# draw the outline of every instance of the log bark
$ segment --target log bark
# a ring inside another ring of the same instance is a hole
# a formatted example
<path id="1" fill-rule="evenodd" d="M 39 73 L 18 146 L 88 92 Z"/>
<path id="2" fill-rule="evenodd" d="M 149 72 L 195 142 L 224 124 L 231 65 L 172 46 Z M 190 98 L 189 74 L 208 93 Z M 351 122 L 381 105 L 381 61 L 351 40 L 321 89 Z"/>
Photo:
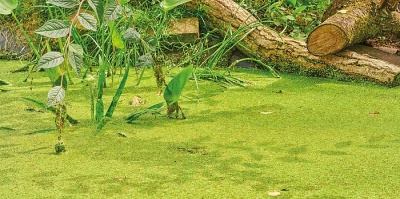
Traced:
<path id="1" fill-rule="evenodd" d="M 394 9 L 393 5 L 397 5 L 400 0 L 373 0 L 352 0 L 354 1 L 335 0 L 325 13 L 323 19 L 327 19 L 311 32 L 307 40 L 308 49 L 312 54 L 320 56 L 331 54 L 339 51 L 345 48 L 364 41 L 369 38 L 376 36 L 386 29 L 395 32 L 400 32 L 400 27 L 394 15 L 390 11 Z"/>
<path id="2" fill-rule="evenodd" d="M 341 52 L 335 55 L 320 56 L 316 56 L 310 53 L 305 42 L 282 35 L 278 34 L 273 30 L 260 24 L 245 37 L 237 46 L 239 50 L 248 56 L 257 58 L 268 64 L 273 66 L 282 71 L 294 72 L 311 75 L 316 75 L 324 77 L 336 76 L 336 78 L 340 78 L 337 74 L 356 79 L 360 78 L 372 80 L 376 82 L 393 86 L 399 84 L 398 75 L 400 72 L 400 66 L 366 55 L 347 50 Z M 231 0 L 195 0 L 186 4 L 191 9 L 202 9 L 208 16 L 208 23 L 213 27 L 218 29 L 219 33 L 223 36 L 244 26 L 252 24 L 258 23 L 257 19 L 247 11 Z"/>

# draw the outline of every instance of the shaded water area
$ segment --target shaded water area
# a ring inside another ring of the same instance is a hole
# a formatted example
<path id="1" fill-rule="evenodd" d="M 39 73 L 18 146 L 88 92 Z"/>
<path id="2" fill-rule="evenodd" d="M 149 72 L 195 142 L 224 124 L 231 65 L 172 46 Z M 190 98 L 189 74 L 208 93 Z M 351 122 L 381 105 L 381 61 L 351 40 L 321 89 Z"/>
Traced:
<path id="1" fill-rule="evenodd" d="M 35 73 L 25 82 L 26 73 L 10 73 L 10 71 L 23 67 L 25 63 L 0 61 L 0 79 L 11 84 L 0 86 L 0 107 L 1 111 L 0 130 L 0 191 L 4 198 L 214 198 L 267 198 L 272 191 L 280 192 L 280 198 L 395 198 L 400 195 L 400 139 L 399 128 L 400 124 L 399 87 L 390 88 L 368 84 L 345 83 L 331 80 L 282 74 L 282 79 L 275 79 L 265 71 L 250 69 L 240 69 L 231 74 L 249 82 L 245 88 L 199 80 L 198 91 L 196 81 L 189 81 L 179 102 L 189 119 L 167 119 L 164 111 L 161 116 L 147 115 L 141 117 L 132 124 L 126 124 L 123 118 L 133 112 L 163 101 L 162 97 L 156 94 L 158 90 L 151 70 L 147 71 L 140 85 L 136 86 L 137 76 L 131 75 L 112 119 L 100 133 L 95 132 L 96 123 L 90 120 L 90 101 L 86 87 L 87 83 L 81 83 L 78 78 L 68 88 L 66 101 L 69 114 L 78 120 L 79 124 L 66 127 L 63 137 L 68 153 L 55 156 L 54 149 L 58 135 L 55 130 L 53 114 L 21 98 L 26 97 L 45 102 L 50 85 L 49 80 L 43 72 Z M 113 86 L 109 80 L 105 93 L 104 100 L 107 107 L 122 77 L 116 75 Z M 145 104 L 134 107 L 128 104 L 134 96 L 141 96 Z M 181 69 L 173 68 L 167 81 Z"/>

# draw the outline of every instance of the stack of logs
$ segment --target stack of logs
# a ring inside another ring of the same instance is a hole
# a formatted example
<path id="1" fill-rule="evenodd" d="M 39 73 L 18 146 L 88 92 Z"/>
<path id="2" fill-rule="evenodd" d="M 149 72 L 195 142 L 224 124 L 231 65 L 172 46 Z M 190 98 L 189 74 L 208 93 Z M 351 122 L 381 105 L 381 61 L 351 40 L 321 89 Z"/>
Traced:
<path id="1" fill-rule="evenodd" d="M 322 76 L 329 76 L 334 72 L 357 79 L 366 79 L 392 86 L 399 85 L 400 61 L 399 56 L 395 55 L 389 59 L 385 59 L 385 55 L 390 57 L 389 53 L 382 52 L 368 53 L 373 49 L 365 48 L 358 50 L 353 45 L 386 32 L 398 34 L 400 29 L 400 19 L 399 14 L 396 10 L 400 0 L 335 0 L 326 11 L 323 19 L 323 23 L 310 33 L 307 42 L 294 39 L 283 35 L 279 35 L 273 30 L 260 24 L 240 42 L 237 48 L 248 56 L 257 58 L 282 70 L 307 74 L 313 74 L 317 73 Z M 224 36 L 230 32 L 251 24 L 259 23 L 257 19 L 247 11 L 231 0 L 193 0 L 186 5 L 192 9 L 200 9 L 200 4 L 208 16 L 210 25 L 219 30 L 220 34 Z M 345 47 L 353 47 L 349 49 Z"/>

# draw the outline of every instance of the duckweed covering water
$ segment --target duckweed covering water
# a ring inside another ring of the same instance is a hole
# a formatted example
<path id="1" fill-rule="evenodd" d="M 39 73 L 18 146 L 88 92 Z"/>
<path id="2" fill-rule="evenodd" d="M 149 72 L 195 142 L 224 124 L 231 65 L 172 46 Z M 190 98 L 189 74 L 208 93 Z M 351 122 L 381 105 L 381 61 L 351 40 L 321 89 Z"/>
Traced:
<path id="1" fill-rule="evenodd" d="M 21 98 L 25 97 L 46 101 L 47 91 L 52 87 L 44 73 L 35 73 L 28 82 L 22 82 L 26 74 L 8 72 L 23 65 L 18 62 L 0 61 L 0 79 L 13 84 L 1 86 L 0 99 L 1 116 L 0 125 L 0 193 L 3 198 L 268 198 L 268 191 L 278 191 L 281 198 L 395 198 L 399 196 L 400 172 L 400 87 L 390 88 L 372 85 L 337 82 L 331 80 L 284 75 L 283 79 L 275 79 L 261 71 L 246 70 L 234 72 L 235 76 L 243 78 L 251 82 L 247 87 L 222 87 L 215 82 L 199 81 L 199 92 L 193 80 L 187 84 L 180 103 L 186 114 L 187 120 L 166 119 L 164 112 L 162 116 L 144 115 L 132 124 L 126 124 L 123 118 L 131 113 L 163 101 L 162 97 L 157 95 L 157 87 L 150 71 L 146 74 L 140 86 L 136 86 L 136 76 L 131 77 L 113 117 L 100 134 L 96 134 L 96 124 L 90 120 L 90 99 L 85 98 L 84 85 L 76 79 L 75 84 L 69 86 L 66 101 L 69 114 L 78 120 L 79 124 L 66 128 L 63 137 L 68 152 L 62 155 L 55 155 L 54 146 L 57 140 L 53 114 Z M 105 89 L 105 103 L 109 103 L 118 83 Z M 145 100 L 145 104 L 133 107 L 128 103 L 136 94 Z"/>

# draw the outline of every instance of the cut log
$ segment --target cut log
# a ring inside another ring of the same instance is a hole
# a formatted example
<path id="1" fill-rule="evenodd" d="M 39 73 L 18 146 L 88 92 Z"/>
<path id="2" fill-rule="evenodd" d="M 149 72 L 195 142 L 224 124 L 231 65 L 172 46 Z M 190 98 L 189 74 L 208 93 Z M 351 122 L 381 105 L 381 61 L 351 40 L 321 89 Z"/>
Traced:
<path id="1" fill-rule="evenodd" d="M 282 35 L 278 34 L 273 30 L 260 24 L 256 28 L 249 33 L 236 47 L 242 52 L 248 56 L 257 58 L 268 64 L 273 66 L 282 71 L 294 72 L 311 75 L 316 75 L 324 77 L 335 77 L 341 79 L 340 75 L 353 78 L 369 79 L 383 84 L 392 85 L 398 85 L 399 81 L 398 76 L 400 72 L 400 66 L 377 58 L 347 50 L 341 52 L 336 55 L 321 56 L 316 56 L 310 53 L 305 42 Z M 208 21 L 211 26 L 218 30 L 221 35 L 224 36 L 242 27 L 251 24 L 259 23 L 256 18 L 247 11 L 231 0 L 194 0 L 186 4 L 190 9 L 202 9 L 208 16 Z"/>
<path id="2" fill-rule="evenodd" d="M 394 32 L 400 31 L 400 24 L 398 24 L 396 18 L 389 11 L 393 9 L 393 4 L 397 5 L 400 0 L 391 0 L 387 1 L 377 0 L 373 1 L 367 0 L 356 0 L 350 1 L 338 0 L 333 2 L 326 12 L 323 18 L 325 21 L 311 32 L 307 40 L 307 45 L 308 49 L 312 54 L 320 56 L 336 53 L 337 52 L 356 43 L 359 43 L 377 35 L 386 29 L 390 29 Z"/>

